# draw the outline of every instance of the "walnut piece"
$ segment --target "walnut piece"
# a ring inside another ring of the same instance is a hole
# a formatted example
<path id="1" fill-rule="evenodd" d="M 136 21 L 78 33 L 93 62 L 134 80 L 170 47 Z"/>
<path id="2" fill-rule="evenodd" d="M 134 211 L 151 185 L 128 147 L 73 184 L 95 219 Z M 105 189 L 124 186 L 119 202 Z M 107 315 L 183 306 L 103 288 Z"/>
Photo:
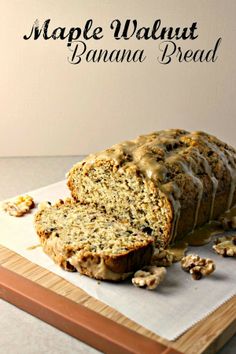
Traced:
<path id="1" fill-rule="evenodd" d="M 151 260 L 151 264 L 156 266 L 163 267 L 167 267 L 171 265 L 174 261 L 174 256 L 170 251 L 162 249 L 155 249 L 154 253 Z"/>
<path id="2" fill-rule="evenodd" d="M 231 215 L 227 216 L 227 215 L 222 217 L 218 220 L 220 221 L 222 226 L 224 230 L 236 229 L 236 216 L 229 216 Z"/>
<path id="3" fill-rule="evenodd" d="M 213 261 L 213 260 L 206 258 L 201 258 L 197 255 L 191 254 L 182 258 L 181 263 L 182 269 L 191 274 L 194 280 L 198 280 L 202 278 L 202 276 L 207 276 L 211 274 L 215 269 L 215 265 Z"/>
<path id="4" fill-rule="evenodd" d="M 166 269 L 163 267 L 150 266 L 146 266 L 141 270 L 137 271 L 132 279 L 132 283 L 137 287 L 144 288 L 151 290 L 154 290 L 161 282 L 164 278 L 166 274 Z"/>
<path id="5" fill-rule="evenodd" d="M 28 195 L 24 195 L 26 196 L 18 196 L 15 200 L 9 201 L 3 204 L 3 210 L 7 212 L 9 215 L 17 217 L 21 217 L 22 216 L 30 211 L 30 209 L 34 208 L 35 204 L 33 200 L 33 198 Z"/>
<path id="6" fill-rule="evenodd" d="M 215 252 L 224 257 L 235 257 L 236 255 L 236 236 L 222 236 L 224 237 L 220 237 L 215 240 L 215 245 L 213 245 L 213 250 L 214 248 Z"/>

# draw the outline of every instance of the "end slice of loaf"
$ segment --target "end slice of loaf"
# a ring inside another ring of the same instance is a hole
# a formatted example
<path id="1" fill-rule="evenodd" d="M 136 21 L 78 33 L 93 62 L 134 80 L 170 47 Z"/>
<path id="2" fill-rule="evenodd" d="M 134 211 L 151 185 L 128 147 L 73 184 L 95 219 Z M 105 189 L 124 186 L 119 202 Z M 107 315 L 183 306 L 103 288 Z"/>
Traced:
<path id="1" fill-rule="evenodd" d="M 123 280 L 137 270 L 150 263 L 153 252 L 153 237 L 147 235 L 129 226 L 117 221 L 114 217 L 99 212 L 91 207 L 73 202 L 70 198 L 64 202 L 60 201 L 54 205 L 46 207 L 36 213 L 35 218 L 35 227 L 44 251 L 58 264 L 67 271 L 77 271 L 90 277 L 106 280 L 116 281 Z"/>

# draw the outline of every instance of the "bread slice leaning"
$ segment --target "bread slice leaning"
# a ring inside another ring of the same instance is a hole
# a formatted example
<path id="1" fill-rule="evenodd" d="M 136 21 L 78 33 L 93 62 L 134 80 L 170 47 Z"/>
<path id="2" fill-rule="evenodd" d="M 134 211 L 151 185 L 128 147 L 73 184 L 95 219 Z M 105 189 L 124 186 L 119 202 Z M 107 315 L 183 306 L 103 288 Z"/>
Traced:
<path id="1" fill-rule="evenodd" d="M 35 216 L 35 227 L 44 251 L 58 264 L 67 271 L 77 271 L 90 277 L 106 280 L 116 281 L 123 280 L 137 270 L 150 263 L 153 252 L 153 237 L 150 236 L 118 221 L 113 217 L 98 211 L 87 205 L 83 205 L 75 202 L 71 199 L 67 199 L 65 202 L 61 200 L 54 205 L 47 204 L 38 211 Z"/>

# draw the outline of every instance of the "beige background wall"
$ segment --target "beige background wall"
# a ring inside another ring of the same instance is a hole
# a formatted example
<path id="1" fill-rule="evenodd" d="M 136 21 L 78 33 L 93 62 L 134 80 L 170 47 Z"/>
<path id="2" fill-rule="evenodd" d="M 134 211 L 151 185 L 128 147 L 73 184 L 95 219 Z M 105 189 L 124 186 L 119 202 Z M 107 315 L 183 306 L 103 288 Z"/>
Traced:
<path id="1" fill-rule="evenodd" d="M 235 0 L 164 0 L 153 1 L 129 0 L 116 1 L 100 0 L 42 0 L 0 0 L 0 36 L 1 44 L 0 69 L 0 156 L 51 155 L 85 154 L 146 132 L 173 127 L 197 130 L 205 130 L 217 135 L 235 146 L 236 80 L 235 58 L 236 56 L 235 23 L 236 5 Z M 151 41 L 143 41 L 115 42 L 108 29 L 110 21 L 115 18 L 129 18 L 136 18 L 144 25 L 151 25 L 155 19 L 161 18 L 163 24 L 175 26 L 188 26 L 197 20 L 199 39 L 184 43 L 184 48 L 211 48 L 219 36 L 223 38 L 219 51 L 219 59 L 214 63 L 177 63 L 161 66 L 156 60 L 159 42 Z M 42 22 L 50 17 L 55 26 L 74 26 L 82 24 L 89 18 L 93 18 L 96 24 L 104 27 L 104 38 L 98 43 L 88 42 L 89 48 L 145 48 L 148 59 L 142 64 L 102 63 L 98 64 L 86 63 L 72 65 L 67 62 L 68 50 L 64 41 L 23 41 L 23 35 L 28 34 L 33 22 L 37 17 Z"/>

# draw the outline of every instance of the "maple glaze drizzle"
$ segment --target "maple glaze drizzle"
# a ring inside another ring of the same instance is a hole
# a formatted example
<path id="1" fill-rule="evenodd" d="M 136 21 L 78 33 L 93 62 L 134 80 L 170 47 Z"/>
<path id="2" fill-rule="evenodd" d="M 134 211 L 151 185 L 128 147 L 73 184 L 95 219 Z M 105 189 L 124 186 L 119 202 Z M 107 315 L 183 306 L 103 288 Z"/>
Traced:
<path id="1" fill-rule="evenodd" d="M 212 221 L 207 223 L 201 227 L 197 228 L 193 231 L 187 235 L 181 240 L 177 240 L 174 244 L 168 247 L 167 250 L 171 252 L 174 256 L 174 262 L 179 262 L 184 257 L 186 252 L 187 252 L 188 246 L 202 246 L 207 244 L 211 241 L 214 236 L 224 233 L 224 229 L 219 221 Z M 229 219 L 236 217 L 236 205 L 234 207 L 222 214 L 221 217 L 225 217 Z"/>
<path id="2" fill-rule="evenodd" d="M 206 244 L 209 243 L 214 235 L 222 233 L 224 231 L 220 223 L 218 222 L 212 221 L 208 223 L 201 227 L 197 228 L 186 236 L 185 235 L 184 239 L 190 246 L 201 246 Z"/>
<path id="3" fill-rule="evenodd" d="M 178 241 L 174 244 L 167 248 L 168 251 L 174 255 L 174 262 L 179 262 L 184 257 L 188 247 L 188 243 L 182 240 L 183 241 Z"/>

